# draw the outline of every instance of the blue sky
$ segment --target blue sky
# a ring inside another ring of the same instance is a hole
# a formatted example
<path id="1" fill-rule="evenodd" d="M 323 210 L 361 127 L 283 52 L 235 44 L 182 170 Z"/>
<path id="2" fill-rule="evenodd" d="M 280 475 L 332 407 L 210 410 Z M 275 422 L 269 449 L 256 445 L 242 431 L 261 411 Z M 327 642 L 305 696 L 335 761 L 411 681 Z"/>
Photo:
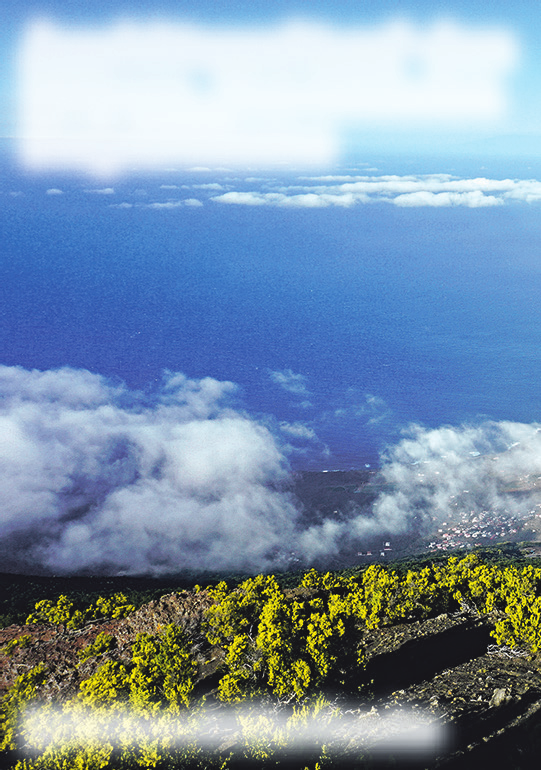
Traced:
<path id="1" fill-rule="evenodd" d="M 404 3 L 288 2 L 256 2 L 111 3 L 9 2 L 3 6 L 4 25 L 0 38 L 0 53 L 4 61 L 0 94 L 3 104 L 0 132 L 5 136 L 17 136 L 30 128 L 21 115 L 21 52 L 30 23 L 44 18 L 68 35 L 83 30 L 95 34 L 94 54 L 108 47 L 98 38 L 122 19 L 138 24 L 140 30 L 157 18 L 171 30 L 184 23 L 207 33 L 205 57 L 212 59 L 211 75 L 224 71 L 228 47 L 212 56 L 213 36 L 217 29 L 235 31 L 248 25 L 255 35 L 294 18 L 333 31 L 333 42 L 319 49 L 317 39 L 310 50 L 312 62 L 322 53 L 313 75 L 316 81 L 327 68 L 330 82 L 323 89 L 318 111 L 293 112 L 300 126 L 308 122 L 312 130 L 297 129 L 291 159 L 304 143 L 303 134 L 313 142 L 305 153 L 333 160 L 374 151 L 423 153 L 521 154 L 534 152 L 541 134 L 541 113 L 539 102 L 541 64 L 538 41 L 538 10 L 534 3 L 429 2 Z M 330 129 L 323 117 L 335 90 L 333 83 L 349 81 L 333 68 L 333 45 L 340 49 L 344 34 L 355 30 L 361 35 L 360 45 L 375 40 L 375 53 L 356 63 L 356 74 Z M 406 83 L 412 89 L 401 109 L 373 110 L 378 93 L 383 93 L 382 104 L 393 104 L 404 89 L 402 81 L 389 86 L 384 66 L 398 46 L 384 32 L 391 24 L 402 26 L 405 57 L 408 50 L 424 51 L 418 60 L 407 61 Z M 443 23 L 455 30 L 446 38 L 450 50 L 436 60 L 441 45 L 436 30 Z M 343 104 L 355 105 L 356 96 L 370 104 L 368 121 L 362 108 L 344 116 Z M 326 152 L 329 131 L 339 134 L 336 154 Z M 268 124 L 268 114 L 258 105 L 251 105 L 259 121 Z M 265 53 L 284 50 L 279 38 L 274 39 Z M 146 113 L 155 115 L 154 127 L 160 122 L 160 111 L 149 104 Z M 474 70 L 495 55 L 494 61 L 484 74 Z M 246 71 L 246 62 L 256 61 L 248 49 L 239 66 Z M 464 102 L 458 98 L 462 85 L 472 91 Z M 278 90 L 283 87 L 288 63 L 278 78 Z M 120 119 L 135 120 L 126 105 Z M 291 116 L 291 103 L 276 107 Z M 98 173 L 116 173 L 123 170 L 103 167 Z M 201 133 L 197 122 L 186 137 Z M 235 91 L 243 97 L 249 93 L 242 84 Z M 375 81 L 375 93 L 361 84 Z M 96 88 L 100 89 L 99 73 L 93 72 Z M 301 92 L 292 86 L 292 103 Z M 66 99 L 65 92 L 57 89 L 57 99 Z M 172 113 L 163 112 L 163 122 L 171 119 Z M 117 102 L 112 78 L 111 100 Z M 225 73 L 231 85 L 236 73 Z M 142 81 L 134 75 L 133 83 L 139 88 Z M 30 130 L 44 130 L 39 121 Z M 232 158 L 226 146 L 224 163 Z M 61 72 L 71 70 L 60 61 Z M 43 93 L 43 79 L 35 86 Z M 116 88 L 123 88 L 126 81 L 117 81 Z M 46 46 L 39 55 L 48 59 Z M 243 113 L 238 120 L 245 124 L 247 116 Z M 116 65 L 111 59 L 109 76 Z"/>

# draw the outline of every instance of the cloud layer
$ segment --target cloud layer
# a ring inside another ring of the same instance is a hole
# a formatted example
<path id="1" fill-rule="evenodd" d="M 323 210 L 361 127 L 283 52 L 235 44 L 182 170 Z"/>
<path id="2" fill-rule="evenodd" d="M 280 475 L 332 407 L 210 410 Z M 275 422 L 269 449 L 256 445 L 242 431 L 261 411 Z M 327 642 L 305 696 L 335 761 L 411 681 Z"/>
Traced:
<path id="1" fill-rule="evenodd" d="M 88 371 L 69 369 L 41 371 L 4 366 L 0 368 L 0 551 L 5 570 L 102 573 L 163 574 L 187 569 L 236 570 L 275 569 L 288 564 L 292 551 L 305 565 L 350 551 L 354 544 L 386 534 L 404 534 L 421 529 L 429 534 L 439 522 L 456 520 L 463 512 L 486 511 L 526 519 L 541 508 L 541 426 L 507 422 L 429 429 L 416 426 L 383 457 L 381 476 L 384 490 L 369 511 L 353 504 L 335 516 L 310 524 L 287 490 L 287 452 L 303 450 L 290 442 L 319 446 L 320 442 L 310 423 L 267 420 L 268 426 L 230 406 L 235 384 L 209 378 L 194 381 L 178 373 L 166 373 L 159 390 L 149 395 L 131 391 Z M 288 370 L 274 373 L 276 383 L 298 397 L 308 393 L 304 377 Z M 379 397 L 368 395 L 361 407 L 363 418 L 380 419 L 389 413 Z"/>
<path id="2" fill-rule="evenodd" d="M 385 203 L 403 207 L 456 207 L 477 208 L 499 206 L 511 201 L 521 201 L 530 203 L 541 200 L 541 183 L 536 180 L 487 179 L 483 177 L 460 179 L 447 174 L 401 176 L 393 175 L 369 176 L 365 175 L 353 176 L 335 175 L 319 177 L 305 177 L 298 180 L 298 184 L 255 191 L 229 191 L 213 197 L 213 201 L 222 204 L 252 206 L 268 206 L 282 208 L 319 208 L 338 207 L 347 208 L 361 204 Z"/>
<path id="3" fill-rule="evenodd" d="M 389 449 L 382 469 L 383 477 L 392 490 L 380 496 L 375 506 L 375 516 L 383 522 L 398 523 L 415 517 L 424 519 L 426 526 L 432 527 L 434 523 L 455 521 L 464 512 L 476 513 L 482 511 L 513 515 L 523 519 L 538 511 L 541 498 L 541 428 L 536 424 L 505 422 L 488 422 L 478 426 L 444 427 L 428 429 L 417 426 L 410 428 L 408 436 L 395 446 Z"/>
<path id="4" fill-rule="evenodd" d="M 384 490 L 376 500 L 370 513 L 352 509 L 347 519 L 325 521 L 304 531 L 301 538 L 303 553 L 311 559 L 338 553 L 352 541 L 375 537 L 382 534 L 395 535 L 411 533 L 434 534 L 439 524 L 452 525 L 483 512 L 489 521 L 496 516 L 505 518 L 514 517 L 522 523 L 541 511 L 541 426 L 508 422 L 489 422 L 478 426 L 441 427 L 434 430 L 412 425 L 407 437 L 389 449 L 383 459 L 380 479 Z"/>
<path id="5" fill-rule="evenodd" d="M 226 405 L 234 385 L 209 378 L 195 381 L 178 374 L 168 374 L 153 402 L 88 372 L 69 369 L 41 372 L 12 367 L 0 367 L 0 525 L 5 559 L 16 551 L 27 565 L 60 571 L 167 572 L 190 568 L 263 568 L 280 560 L 276 552 L 291 536 L 297 514 L 287 495 L 277 489 L 286 472 L 284 458 L 268 429 Z"/>
<path id="6" fill-rule="evenodd" d="M 47 197 L 67 200 L 79 194 L 104 201 L 109 208 L 177 212 L 186 208 L 197 209 L 207 205 L 226 208 L 232 206 L 287 209 L 319 209 L 330 208 L 347 209 L 362 205 L 392 205 L 402 208 L 430 207 L 434 208 L 457 207 L 476 209 L 523 203 L 534 204 L 541 201 L 541 182 L 535 179 L 494 179 L 483 177 L 460 178 L 446 173 L 400 175 L 386 174 L 336 174 L 320 176 L 299 176 L 295 178 L 260 177 L 232 175 L 230 169 L 199 169 L 209 181 L 201 182 L 194 180 L 193 175 L 197 171 L 185 172 L 179 171 L 174 174 L 175 183 L 159 184 L 147 180 L 147 189 L 133 189 L 128 182 L 119 182 L 115 187 L 70 189 L 50 188 L 43 190 Z M 24 198 L 22 191 L 7 194 Z"/>

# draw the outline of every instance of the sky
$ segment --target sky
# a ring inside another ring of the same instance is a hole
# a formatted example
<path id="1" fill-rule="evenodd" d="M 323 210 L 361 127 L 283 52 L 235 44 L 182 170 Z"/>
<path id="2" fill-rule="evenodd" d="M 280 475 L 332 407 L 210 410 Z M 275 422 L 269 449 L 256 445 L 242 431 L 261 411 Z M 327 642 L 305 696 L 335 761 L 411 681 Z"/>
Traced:
<path id="1" fill-rule="evenodd" d="M 541 143 L 539 13 L 533 3 L 217 2 L 145 4 L 6 1 L 0 33 L 1 170 L 0 554 L 9 569 L 163 574 L 180 568 L 269 569 L 287 565 L 292 550 L 306 564 L 338 554 L 350 540 L 407 533 L 421 511 L 434 521 L 451 518 L 464 490 L 473 490 L 472 507 L 517 511 L 506 490 L 518 476 L 541 472 L 538 420 L 539 350 Z M 369 516 L 358 508 L 302 529 L 302 512 L 288 490 L 292 469 L 379 466 L 389 485 Z M 521 499 L 525 514 L 535 510 L 534 493 Z"/>

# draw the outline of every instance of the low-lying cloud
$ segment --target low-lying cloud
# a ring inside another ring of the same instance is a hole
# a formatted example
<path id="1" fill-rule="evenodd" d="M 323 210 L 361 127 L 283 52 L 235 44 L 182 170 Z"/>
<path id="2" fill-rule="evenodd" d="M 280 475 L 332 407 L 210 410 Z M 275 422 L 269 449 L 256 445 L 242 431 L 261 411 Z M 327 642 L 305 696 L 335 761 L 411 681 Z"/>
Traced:
<path id="1" fill-rule="evenodd" d="M 488 179 L 483 177 L 462 179 L 446 174 L 400 176 L 394 175 L 366 176 L 338 175 L 299 178 L 299 184 L 278 187 L 265 191 L 231 191 L 212 197 L 213 201 L 223 204 L 251 206 L 266 206 L 282 208 L 319 208 L 338 207 L 347 208 L 361 204 L 387 203 L 402 207 L 459 207 L 474 208 L 500 206 L 512 201 L 532 203 L 541 199 L 541 183 L 537 180 Z"/>
<path id="2" fill-rule="evenodd" d="M 283 370 L 270 371 L 269 375 L 272 381 L 286 391 L 292 394 L 302 396 L 308 396 L 310 395 L 305 376 L 299 373 L 295 373 L 290 369 Z"/>
<path id="3" fill-rule="evenodd" d="M 541 426 L 507 422 L 429 429 L 416 426 L 384 456 L 381 471 L 382 492 L 369 511 L 353 504 L 338 515 L 311 522 L 289 490 L 288 454 L 321 444 L 311 423 L 257 420 L 232 406 L 236 385 L 207 377 L 196 381 L 178 373 L 166 373 L 159 389 L 152 394 L 136 392 L 88 371 L 65 368 L 46 372 L 2 365 L 0 371 L 0 550 L 5 570 L 137 574 L 163 574 L 185 570 L 260 570 L 286 567 L 293 553 L 305 565 L 350 551 L 354 544 L 386 534 L 428 531 L 442 521 L 451 521 L 465 511 L 487 511 L 526 519 L 539 510 L 541 487 Z M 301 375 L 288 370 L 272 373 L 276 383 L 291 393 L 305 396 L 308 386 Z M 373 395 L 365 397 L 363 417 L 379 415 L 386 405 Z"/>
<path id="4" fill-rule="evenodd" d="M 428 429 L 417 426 L 410 428 L 408 436 L 395 446 L 389 449 L 382 470 L 383 478 L 390 486 L 390 491 L 380 496 L 375 506 L 375 515 L 382 521 L 399 522 L 421 517 L 429 527 L 438 522 L 453 522 L 464 512 L 472 514 L 482 512 L 513 515 L 523 519 L 538 511 L 541 500 L 541 427 L 537 424 L 527 424 L 503 421 L 498 423 L 488 422 L 478 426 L 444 427 Z"/>
<path id="5" fill-rule="evenodd" d="M 301 537 L 303 552 L 309 559 L 336 554 L 354 539 L 372 538 L 382 533 L 400 535 L 413 532 L 427 535 L 434 532 L 439 524 L 444 523 L 449 527 L 460 520 L 484 513 L 488 521 L 496 516 L 505 518 L 516 517 L 519 525 L 541 511 L 541 425 L 505 422 L 487 422 L 477 426 L 442 427 L 434 429 L 412 426 L 403 440 L 389 448 L 382 459 L 380 478 L 383 490 L 376 500 L 370 512 L 352 511 L 346 520 L 327 520 L 306 530 Z"/>
<path id="6" fill-rule="evenodd" d="M 541 181 L 534 179 L 494 179 L 483 177 L 458 177 L 443 173 L 398 175 L 390 174 L 338 174 L 319 176 L 299 176 L 295 179 L 270 177 L 232 177 L 227 173 L 215 170 L 212 177 L 220 180 L 201 183 L 180 183 L 184 177 L 179 173 L 179 184 L 162 184 L 143 190 L 133 190 L 119 184 L 118 188 L 82 189 L 83 193 L 92 197 L 107 200 L 108 208 L 165 211 L 177 212 L 185 207 L 200 208 L 207 205 L 224 207 L 271 208 L 295 210 L 308 209 L 349 209 L 362 205 L 390 205 L 402 208 L 441 208 L 458 207 L 470 209 L 537 203 L 541 200 Z M 44 190 L 46 197 L 61 197 L 68 199 L 82 191 L 75 189 L 64 191 L 57 187 Z M 111 202 L 111 196 L 123 196 L 119 202 Z"/>
<path id="7" fill-rule="evenodd" d="M 0 367 L 0 525 L 5 563 L 9 566 L 48 569 L 58 572 L 103 571 L 157 574 L 191 568 L 262 568 L 280 561 L 275 552 L 292 536 L 297 511 L 279 484 L 288 475 L 285 459 L 269 429 L 227 405 L 235 385 L 208 378 L 193 381 L 180 374 L 167 374 L 159 392 L 150 400 L 88 372 L 66 368 L 55 371 L 29 371 L 16 367 Z"/>

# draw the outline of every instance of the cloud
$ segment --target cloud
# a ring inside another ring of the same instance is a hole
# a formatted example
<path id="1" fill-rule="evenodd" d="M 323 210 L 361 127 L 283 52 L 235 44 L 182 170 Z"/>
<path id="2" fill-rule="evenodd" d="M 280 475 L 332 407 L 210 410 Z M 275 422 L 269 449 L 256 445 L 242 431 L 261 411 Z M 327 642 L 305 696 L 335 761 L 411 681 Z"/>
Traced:
<path id="1" fill-rule="evenodd" d="M 288 392 L 296 395 L 309 396 L 310 394 L 306 384 L 306 378 L 303 374 L 295 373 L 290 369 L 286 369 L 282 371 L 270 371 L 269 374 L 272 381 Z"/>
<path id="2" fill-rule="evenodd" d="M 505 199 L 521 201 L 529 203 L 535 202 L 541 200 L 541 182 L 535 180 L 522 180 L 515 183 L 505 194 Z"/>
<path id="3" fill-rule="evenodd" d="M 224 189 L 223 185 L 214 181 L 213 183 L 208 183 L 194 184 L 193 187 L 195 189 L 210 190 L 215 191 Z"/>
<path id="4" fill-rule="evenodd" d="M 127 209 L 130 208 L 142 208 L 154 210 L 172 210 L 185 207 L 200 207 L 204 205 L 200 200 L 193 198 L 186 198 L 188 199 L 176 200 L 171 200 L 163 202 L 141 203 L 124 202 L 117 204 L 110 204 L 111 208 Z"/>
<path id="5" fill-rule="evenodd" d="M 405 207 L 436 207 L 465 206 L 469 208 L 475 208 L 491 206 L 498 206 L 504 203 L 503 199 L 492 196 L 486 196 L 480 190 L 476 191 L 459 193 L 449 192 L 436 193 L 425 191 L 399 195 L 393 199 L 393 203 L 398 206 Z"/>
<path id="6" fill-rule="evenodd" d="M 292 458 L 294 457 L 298 458 L 302 456 L 308 459 L 310 463 L 327 461 L 332 454 L 327 444 L 321 440 L 312 426 L 300 421 L 290 422 L 283 420 L 273 426 L 275 431 L 281 438 L 281 448 L 285 455 Z M 302 554 L 297 553 L 297 556 L 302 556 Z"/>
<path id="7" fill-rule="evenodd" d="M 301 514 L 287 491 L 288 471 L 286 454 L 322 444 L 310 423 L 267 420 L 267 425 L 232 407 L 235 385 L 208 377 L 195 381 L 180 373 L 166 372 L 159 388 L 152 394 L 135 392 L 87 371 L 66 368 L 44 372 L 0 366 L 0 549 L 5 570 L 44 569 L 58 573 L 91 572 L 163 574 L 188 569 L 275 569 L 286 564 L 293 542 L 296 555 L 306 563 L 341 553 L 355 543 L 384 534 L 404 534 L 420 528 L 428 533 L 440 522 L 456 522 L 462 513 L 486 511 L 526 519 L 538 510 L 541 473 L 541 426 L 507 422 L 429 429 L 414 425 L 384 454 L 381 473 L 384 489 L 370 510 L 353 505 L 337 517 L 301 524 Z M 370 393 L 359 399 L 350 394 L 346 416 L 371 422 L 388 416 L 386 402 Z M 289 369 L 269 373 L 274 382 L 288 392 L 302 397 L 308 393 L 305 377 Z"/>
<path id="8" fill-rule="evenodd" d="M 277 443 L 267 428 L 228 406 L 236 386 L 209 378 L 190 380 L 181 374 L 167 373 L 161 387 L 152 400 L 86 371 L 67 369 L 42 372 L 0 366 L 0 528 L 4 568 L 42 568 L 57 572 L 94 571 L 161 574 L 189 568 L 228 569 L 260 569 L 280 563 L 280 553 L 291 542 L 297 511 L 279 485 L 287 477 L 287 467 Z"/>
<path id="9" fill-rule="evenodd" d="M 165 201 L 167 202 L 155 202 L 148 204 L 143 204 L 144 208 L 153 209 L 165 209 L 163 210 L 181 208 L 186 206 L 191 207 L 200 207 L 204 204 L 199 200 L 195 198 L 186 198 L 188 199 Z"/>
<path id="10" fill-rule="evenodd" d="M 219 196 L 214 196 L 212 200 L 219 203 L 253 206 L 261 206 L 265 205 L 286 208 L 324 208 L 332 206 L 343 207 L 349 207 L 364 197 L 347 194 L 308 193 L 293 195 L 288 195 L 281 193 L 235 192 L 229 192 Z"/>
<path id="11" fill-rule="evenodd" d="M 362 414 L 368 415 L 368 424 L 376 424 L 381 422 L 390 416 L 391 412 L 385 400 L 378 396 L 368 393 L 365 396 L 365 403 Z"/>
<path id="12" fill-rule="evenodd" d="M 526 518 L 534 511 L 539 497 L 539 477 L 541 473 L 541 429 L 538 425 L 507 422 L 488 422 L 478 426 L 442 427 L 435 429 L 412 426 L 403 440 L 388 450 L 382 474 L 392 491 L 381 496 L 376 503 L 375 514 L 377 518 L 395 525 L 415 517 L 424 518 L 427 523 L 457 521 L 460 513 L 486 511 Z"/>
<path id="13" fill-rule="evenodd" d="M 150 209 L 173 209 L 180 208 L 184 206 L 184 201 L 180 200 L 175 201 L 159 202 L 154 202 L 149 204 L 145 204 L 144 207 Z"/>
<path id="14" fill-rule="evenodd" d="M 338 553 L 354 539 L 372 538 L 382 534 L 404 534 L 415 531 L 431 535 L 439 523 L 446 523 L 448 527 L 483 513 L 489 522 L 496 517 L 516 517 L 518 525 L 540 511 L 539 494 L 541 487 L 541 429 L 540 425 L 506 422 L 488 422 L 479 426 L 441 427 L 434 430 L 412 425 L 407 437 L 389 449 L 383 459 L 380 479 L 389 490 L 380 494 L 369 513 L 352 509 L 346 520 L 327 519 L 304 530 L 298 537 L 299 550 L 310 560 Z"/>
<path id="15" fill-rule="evenodd" d="M 330 206 L 347 208 L 360 204 L 390 203 L 402 207 L 457 207 L 476 208 L 498 206 L 511 202 L 523 202 L 532 203 L 541 200 L 541 182 L 534 180 L 489 179 L 483 177 L 471 178 L 459 178 L 446 174 L 425 175 L 388 175 L 374 176 L 332 175 L 317 177 L 299 177 L 300 184 L 277 186 L 269 191 L 232 191 L 210 198 L 215 202 L 224 204 L 254 206 L 267 206 L 285 208 L 325 208 Z"/>
<path id="16" fill-rule="evenodd" d="M 338 418 L 341 420 L 356 420 L 360 419 L 367 424 L 377 424 L 388 418 L 392 413 L 389 407 L 383 398 L 369 393 L 361 394 L 357 388 L 348 388 L 343 399 L 341 399 L 341 405 L 332 412 L 326 413 L 325 417 L 326 421 Z"/>
<path id="17" fill-rule="evenodd" d="M 307 528 L 288 490 L 289 476 L 286 455 L 307 451 L 309 444 L 324 456 L 330 454 L 311 426 L 304 423 L 266 420 L 274 430 L 230 406 L 236 385 L 209 378 L 191 380 L 181 373 L 166 372 L 158 390 L 151 395 L 134 392 L 88 371 L 66 368 L 44 372 L 4 366 L 0 370 L 0 552 L 5 570 L 48 570 L 57 573 L 143 573 L 162 574 L 189 569 L 256 570 L 280 568 L 287 564 L 292 547 L 300 561 L 326 558 L 354 539 L 379 532 L 388 525 L 354 510 L 347 521 L 326 520 Z M 304 395 L 307 390 L 304 376 L 287 370 L 270 374 L 289 394 Z"/>
<path id="18" fill-rule="evenodd" d="M 326 451 L 311 423 L 254 419 L 233 406 L 236 385 L 208 377 L 194 381 L 181 373 L 165 372 L 161 385 L 152 393 L 140 393 L 87 371 L 67 368 L 45 371 L 0 366 L 0 554 L 5 571 L 48 570 L 57 573 L 91 572 L 164 574 L 189 569 L 263 570 L 286 566 L 292 548 L 303 563 L 338 555 L 356 543 L 385 534 L 405 534 L 420 529 L 428 533 L 440 522 L 455 522 L 464 513 L 487 511 L 524 520 L 539 510 L 541 483 L 541 425 L 504 422 L 429 429 L 414 425 L 382 457 L 381 479 L 384 490 L 369 510 L 353 504 L 337 516 L 310 523 L 288 492 L 287 452 Z M 386 402 L 370 393 L 359 399 L 352 393 L 346 408 L 369 423 L 387 417 Z M 308 392 L 305 377 L 289 369 L 269 373 L 273 381 L 289 393 L 304 397 Z"/>
<path id="19" fill-rule="evenodd" d="M 316 453 L 327 458 L 330 452 L 309 423 L 255 419 L 232 407 L 236 385 L 208 377 L 195 381 L 180 373 L 166 372 L 159 388 L 153 394 L 135 392 L 87 371 L 67 368 L 44 371 L 2 366 L 0 370 L 0 554 L 6 571 L 44 570 L 59 573 L 165 574 L 185 569 L 248 570 L 278 569 L 288 564 L 292 548 L 303 564 L 329 557 L 354 541 L 386 531 L 402 531 L 410 525 L 407 515 L 393 523 L 356 508 L 343 512 L 343 520 L 327 519 L 308 526 L 289 489 L 288 454 Z M 270 373 L 273 380 L 288 392 L 303 397 L 308 391 L 304 376 L 289 370 Z"/>
<path id="20" fill-rule="evenodd" d="M 211 199 L 219 203 L 253 206 L 259 206 L 268 204 L 271 199 L 269 196 L 261 193 L 253 192 L 229 192 L 222 195 L 214 197 Z M 276 194 L 274 198 L 276 201 Z"/>
<path id="21" fill-rule="evenodd" d="M 279 425 L 280 430 L 292 438 L 309 441 L 318 440 L 318 438 L 313 428 L 307 426 L 303 423 L 299 422 L 290 423 L 283 421 Z"/>
<path id="22" fill-rule="evenodd" d="M 107 195 L 111 195 L 115 193 L 115 189 L 111 187 L 105 187 L 107 188 L 90 189 L 86 189 L 85 192 L 90 194 Z"/>
<path id="23" fill-rule="evenodd" d="M 377 498 L 369 511 L 352 506 L 343 519 L 328 518 L 303 530 L 297 537 L 298 550 L 308 562 L 340 553 L 354 542 L 360 542 L 382 535 L 403 535 L 414 532 L 433 536 L 439 524 L 445 523 L 448 528 L 480 517 L 486 520 L 487 527 L 496 533 L 497 521 L 515 522 L 511 526 L 519 527 L 534 516 L 541 514 L 541 427 L 538 423 L 528 424 L 501 421 L 477 425 L 447 426 L 431 429 L 416 425 L 410 427 L 401 441 L 387 449 L 382 458 L 380 477 L 384 490 Z"/>
<path id="24" fill-rule="evenodd" d="M 173 198 L 163 201 L 144 202 L 136 198 L 148 194 L 142 190 L 134 190 L 135 199 L 109 205 L 114 208 L 147 207 L 153 209 L 175 209 L 183 206 L 200 207 L 208 200 L 216 204 L 296 209 L 349 208 L 359 205 L 393 205 L 403 208 L 434 207 L 438 208 L 461 207 L 472 209 L 524 203 L 531 204 L 541 201 L 541 182 L 535 179 L 492 179 L 484 177 L 462 178 L 443 173 L 424 175 L 353 175 L 299 176 L 295 184 L 286 184 L 276 178 L 265 177 L 251 178 L 252 182 L 258 182 L 261 189 L 220 191 L 240 181 L 229 176 L 219 181 L 199 184 L 162 184 L 159 189 L 168 190 L 198 190 L 198 197 Z M 109 196 L 115 193 L 114 187 L 98 189 L 84 189 L 86 193 Z M 57 188 L 49 188 L 47 195 L 61 195 L 65 192 Z"/>
<path id="25" fill-rule="evenodd" d="M 462 179 L 454 178 L 447 174 L 434 174 L 430 175 L 411 175 L 407 176 L 387 175 L 376 177 L 361 177 L 356 180 L 337 185 L 336 189 L 348 192 L 362 192 L 368 194 L 388 194 L 413 193 L 418 191 L 439 193 L 444 192 L 461 193 L 470 192 L 503 192 L 513 189 L 517 183 L 512 180 L 492 180 L 484 178 Z"/>

